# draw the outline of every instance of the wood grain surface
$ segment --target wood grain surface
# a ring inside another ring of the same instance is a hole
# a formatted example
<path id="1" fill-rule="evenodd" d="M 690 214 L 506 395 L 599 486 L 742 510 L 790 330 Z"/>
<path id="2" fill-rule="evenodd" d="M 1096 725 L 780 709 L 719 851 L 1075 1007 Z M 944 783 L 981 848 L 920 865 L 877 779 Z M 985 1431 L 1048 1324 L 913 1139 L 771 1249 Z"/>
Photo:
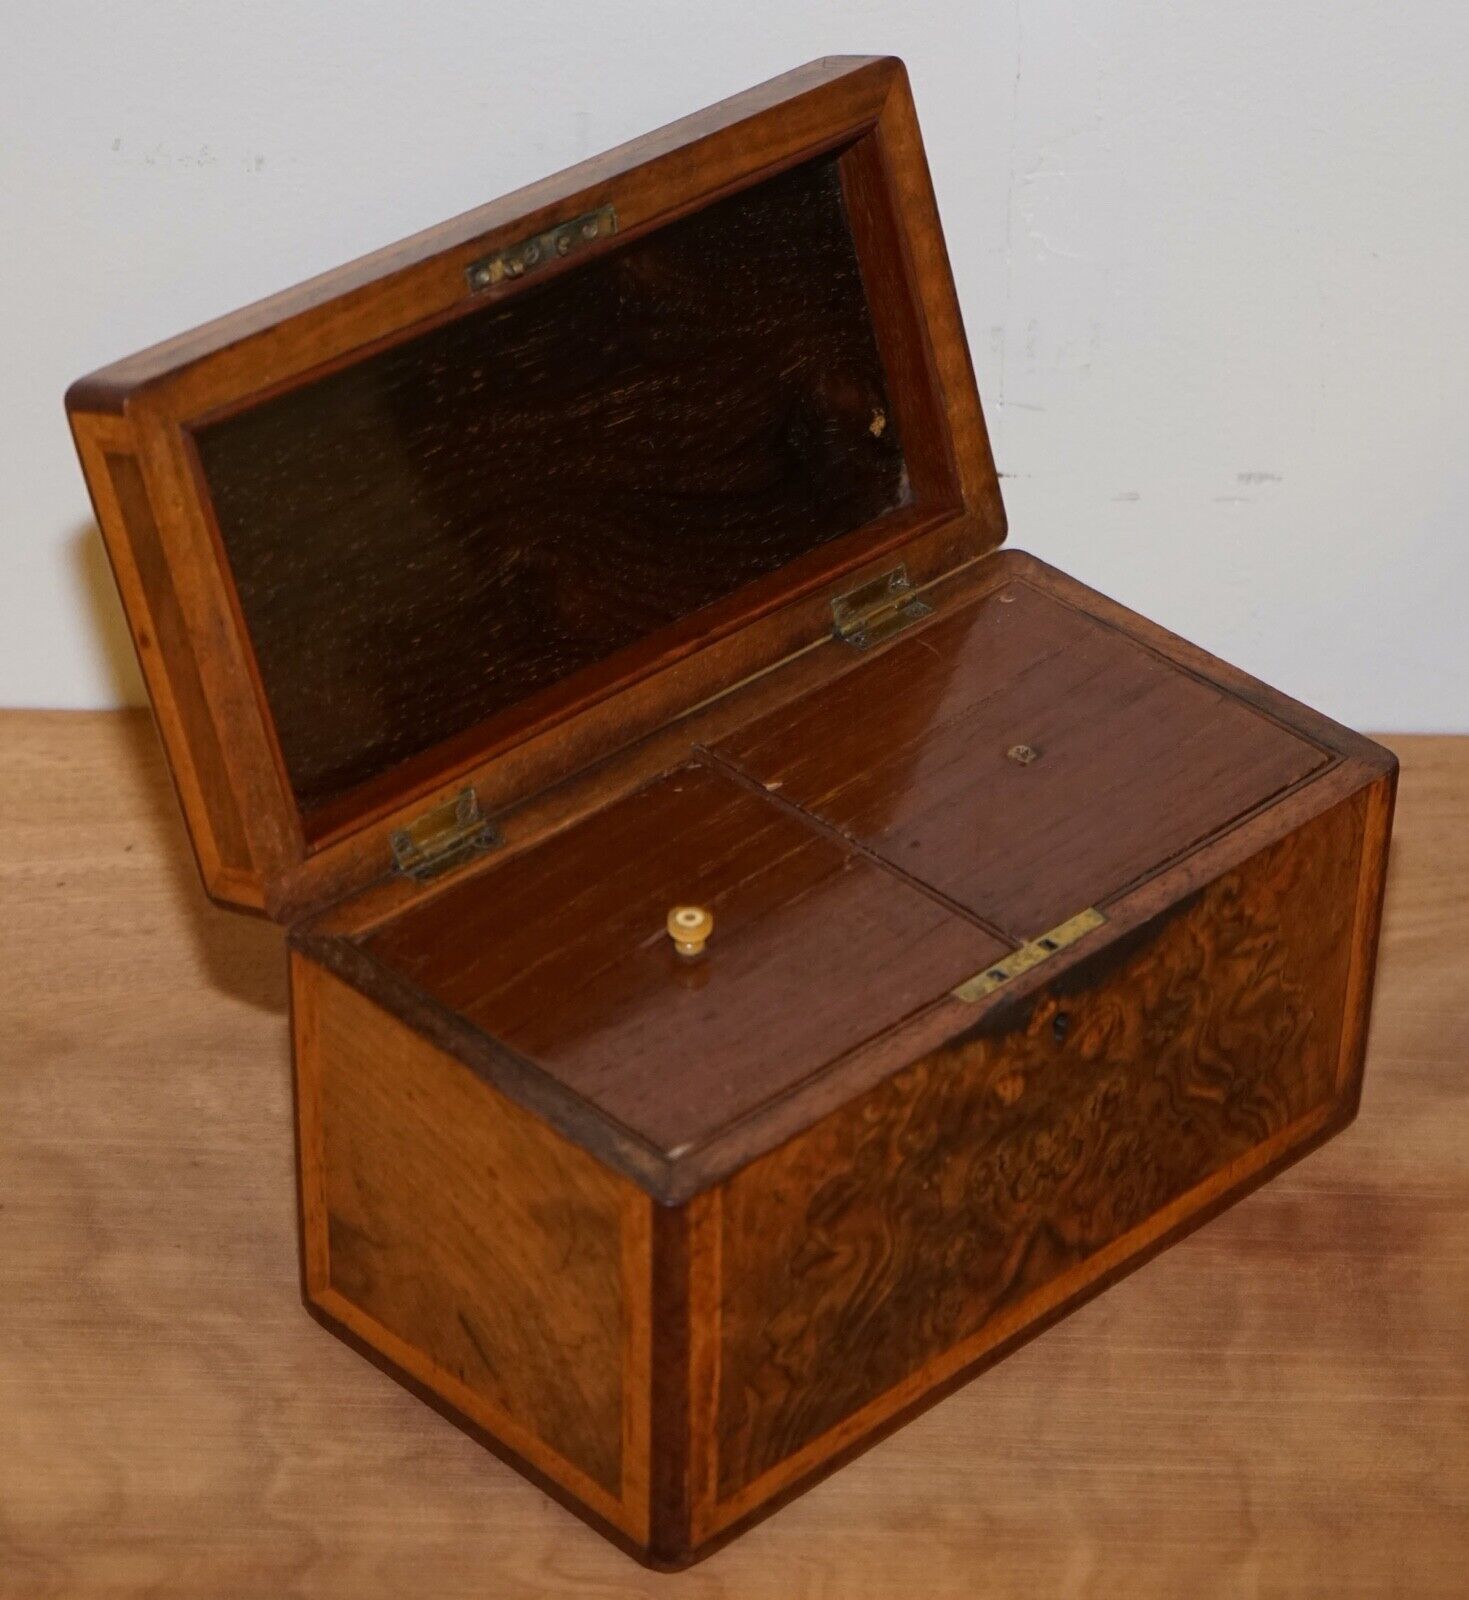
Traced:
<path id="1" fill-rule="evenodd" d="M 477 1402 L 474 1414 L 533 1454 L 547 1472 L 620 1508 L 631 1465 L 623 1446 L 637 1405 L 625 1405 L 624 1374 L 632 1368 L 633 1325 L 647 1321 L 647 1293 L 624 1283 L 624 1214 L 647 1221 L 649 1201 L 640 1192 L 501 1095 L 334 976 L 299 960 L 295 1008 L 301 1098 L 313 1102 L 301 1139 L 312 1201 L 308 1224 L 311 1293 L 333 1310 L 341 1299 L 393 1338 L 423 1357 L 426 1381 Z"/>
<path id="2" fill-rule="evenodd" d="M 1101 1252 L 1196 1186 L 1333 1100 L 1366 795 L 1357 795 L 1206 888 L 1135 947 L 1107 953 L 1108 975 L 1065 982 L 968 1039 L 919 1060 L 830 1118 L 737 1173 L 720 1192 L 720 1352 L 714 1482 L 725 1501 L 800 1453 L 808 1461 L 835 1450 L 811 1449 L 874 1403 L 904 1383 L 920 1392 L 1066 1292 L 1102 1267 Z"/>
<path id="3" fill-rule="evenodd" d="M 742 728 L 718 745 L 715 753 L 1023 943 L 1089 905 L 1097 905 L 1327 763 L 1328 753 L 1232 696 L 1155 655 L 1135 632 L 1117 629 L 1030 582 L 1017 579 L 950 617 L 941 615 L 862 667 Z"/>
<path id="4" fill-rule="evenodd" d="M 197 444 L 291 783 L 306 811 L 901 505 L 908 495 L 906 470 L 833 157 L 782 174 L 513 298 L 478 310 L 198 430 Z"/>
<path id="5" fill-rule="evenodd" d="M 363 942 L 372 959 L 402 976 L 435 1003 L 544 1069 L 554 1080 L 668 1157 L 700 1144 L 945 993 L 1010 948 L 920 889 L 887 873 L 766 796 L 707 766 L 689 763 L 493 870 L 467 877 L 374 930 Z M 665 930 L 668 910 L 681 903 L 708 906 L 716 920 L 706 957 L 690 963 L 675 952 Z"/>
<path id="6" fill-rule="evenodd" d="M 629 741 L 829 632 L 831 586 L 873 578 L 901 559 L 916 583 L 995 548 L 1005 519 L 906 73 L 896 59 L 827 57 L 411 239 L 77 381 L 66 394 L 74 435 L 211 893 L 289 921 L 372 881 L 392 831 L 467 782 L 493 790 L 535 768 L 551 783 Z M 611 204 L 618 229 L 489 287 L 473 287 L 473 262 Z M 130 462 L 146 498 L 143 535 L 167 564 L 167 591 L 154 593 L 109 456 Z M 175 693 L 154 609 L 179 612 L 198 681 Z M 538 524 L 532 548 L 503 518 Z M 244 859 L 224 848 L 243 829 Z"/>
<path id="7" fill-rule="evenodd" d="M 1361 1118 L 1335 1142 L 687 1576 L 647 1574 L 316 1326 L 299 1304 L 284 957 L 278 929 L 209 908 L 200 893 L 154 735 L 140 715 L 24 714 L 0 717 L 0 1497 L 0 1596 L 11 1597 L 539 1596 L 868 1597 L 924 1596 L 1400 1596 L 1436 1600 L 1463 1595 L 1469 1544 L 1469 1095 L 1464 1040 L 1469 1027 L 1469 740 L 1391 739 L 1404 768 L 1371 1053 Z"/>

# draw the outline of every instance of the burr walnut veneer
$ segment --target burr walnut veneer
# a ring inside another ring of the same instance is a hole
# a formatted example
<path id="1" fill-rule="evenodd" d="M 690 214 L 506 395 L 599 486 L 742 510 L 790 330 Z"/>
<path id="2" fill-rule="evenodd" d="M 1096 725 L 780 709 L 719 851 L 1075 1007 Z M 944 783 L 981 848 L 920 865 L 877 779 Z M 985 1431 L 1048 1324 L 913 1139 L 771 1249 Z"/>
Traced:
<path id="1" fill-rule="evenodd" d="M 824 60 L 499 203 L 80 381 L 67 405 L 208 891 L 290 927 L 305 1298 L 321 1319 L 644 1561 L 691 1561 L 1345 1125 L 1357 1108 L 1395 770 L 1389 755 L 1027 556 L 1001 550 L 1004 517 L 905 74 L 893 60 Z M 715 913 L 703 953 L 679 955 L 664 926 L 676 904 Z"/>

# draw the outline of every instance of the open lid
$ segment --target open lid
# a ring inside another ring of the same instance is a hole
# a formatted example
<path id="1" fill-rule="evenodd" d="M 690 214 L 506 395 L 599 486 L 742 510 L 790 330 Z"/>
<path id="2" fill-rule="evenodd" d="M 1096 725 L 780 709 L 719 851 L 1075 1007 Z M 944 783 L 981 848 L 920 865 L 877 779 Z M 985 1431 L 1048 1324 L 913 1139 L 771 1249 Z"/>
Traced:
<path id="1" fill-rule="evenodd" d="M 67 406 L 208 886 L 217 898 L 291 916 L 386 871 L 391 831 L 469 782 L 489 808 L 522 796 L 822 635 L 834 596 L 901 559 L 918 582 L 1001 542 L 1004 519 L 906 76 L 897 60 L 838 58 L 813 64 L 482 209 L 81 380 Z"/>

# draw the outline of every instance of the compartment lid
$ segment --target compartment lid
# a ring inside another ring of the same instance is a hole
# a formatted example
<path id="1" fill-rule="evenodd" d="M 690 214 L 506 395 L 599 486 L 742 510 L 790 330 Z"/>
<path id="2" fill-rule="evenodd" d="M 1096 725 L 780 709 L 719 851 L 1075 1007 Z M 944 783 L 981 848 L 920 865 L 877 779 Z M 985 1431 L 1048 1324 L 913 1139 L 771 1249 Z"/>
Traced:
<path id="1" fill-rule="evenodd" d="M 470 873 L 354 937 L 297 930 L 293 943 L 472 1064 L 478 1071 L 667 1200 L 685 1197 L 727 1153 L 726 1135 L 788 1103 L 792 1095 L 943 1000 L 952 988 L 1007 953 L 1010 945 L 924 888 L 863 855 L 798 812 L 704 761 L 693 761 L 616 800 L 533 848 Z M 669 911 L 691 901 L 713 917 L 708 946 L 692 960 L 678 953 L 667 931 Z"/>
<path id="2" fill-rule="evenodd" d="M 1003 514 L 905 73 L 894 59 L 820 61 L 556 177 L 80 381 L 67 402 L 206 879 L 216 897 L 290 916 L 388 870 L 392 832 L 469 781 L 493 804 L 557 777 L 829 629 L 829 597 L 906 556 L 918 579 L 1001 542 Z"/>

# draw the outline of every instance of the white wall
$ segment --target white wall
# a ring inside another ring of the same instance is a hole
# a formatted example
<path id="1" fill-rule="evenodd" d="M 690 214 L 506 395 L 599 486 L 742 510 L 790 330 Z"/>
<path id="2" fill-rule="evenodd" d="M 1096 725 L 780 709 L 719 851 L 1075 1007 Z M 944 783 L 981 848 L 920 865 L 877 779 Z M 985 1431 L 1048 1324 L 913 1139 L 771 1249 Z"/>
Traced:
<path id="1" fill-rule="evenodd" d="M 63 387 L 81 372 L 475 204 L 821 53 L 892 51 L 910 63 L 1016 542 L 1323 709 L 1366 728 L 1469 730 L 1469 484 L 1462 433 L 1469 409 L 1467 15 L 1463 0 L 1254 0 L 1172 6 L 1153 0 L 878 0 L 840 6 L 807 0 L 501 0 L 495 3 L 6 0 L 0 79 L 0 307 L 6 365 L 0 392 L 0 704 L 94 706 L 139 697 L 61 413 Z"/>

